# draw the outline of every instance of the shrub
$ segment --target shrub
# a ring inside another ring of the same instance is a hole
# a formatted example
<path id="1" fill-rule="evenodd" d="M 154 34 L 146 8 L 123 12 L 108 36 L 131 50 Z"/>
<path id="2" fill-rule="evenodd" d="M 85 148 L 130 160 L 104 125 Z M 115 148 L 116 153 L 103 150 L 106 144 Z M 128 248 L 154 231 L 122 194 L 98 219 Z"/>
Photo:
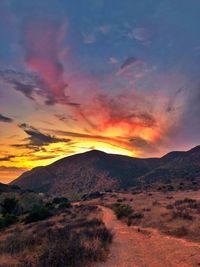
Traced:
<path id="1" fill-rule="evenodd" d="M 152 202 L 152 205 L 155 206 L 159 206 L 160 204 L 160 202 L 156 200 Z"/>
<path id="2" fill-rule="evenodd" d="M 71 207 L 71 203 L 69 202 L 62 202 L 64 203 L 60 203 L 58 207 L 59 209 L 63 209 L 70 208 Z"/>
<path id="3" fill-rule="evenodd" d="M 143 211 L 148 212 L 152 211 L 151 210 L 151 208 L 150 208 L 146 207 L 148 208 L 143 208 Z"/>
<path id="4" fill-rule="evenodd" d="M 0 243 L 0 253 L 10 253 L 11 255 L 19 253 L 23 251 L 28 248 L 31 248 L 36 242 L 36 241 L 32 235 L 26 235 L 20 232 L 16 232 L 13 234 L 8 236 L 7 239 Z"/>
<path id="5" fill-rule="evenodd" d="M 69 202 L 69 200 L 67 198 L 63 197 L 57 197 L 55 198 L 54 198 L 52 203 L 55 204 L 59 204 Z"/>
<path id="6" fill-rule="evenodd" d="M 61 227 L 55 227 L 60 220 L 54 220 L 43 222 L 33 225 L 31 227 L 25 227 L 22 232 L 13 230 L 11 235 L 9 234 L 4 240 L 0 241 L 0 254 L 3 253 L 14 256 L 16 260 L 16 266 L 25 267 L 45 267 L 43 266 L 59 267 L 93 266 L 92 264 L 97 261 L 103 261 L 108 253 L 108 246 L 112 240 L 112 234 L 105 226 L 101 220 L 94 219 L 88 220 L 86 216 L 90 214 L 91 207 L 86 207 L 73 207 L 74 212 L 76 212 L 78 218 L 73 220 L 69 217 L 65 217 L 65 220 Z M 35 216 L 38 215 L 38 211 L 44 211 L 44 207 L 35 207 L 31 214 Z M 35 221 L 35 217 L 30 219 Z"/>
<path id="7" fill-rule="evenodd" d="M 2 204 L 1 203 L 2 210 L 2 214 L 10 214 L 16 212 L 18 201 L 14 198 L 5 198 Z"/>
<path id="8" fill-rule="evenodd" d="M 43 206 L 35 206 L 30 212 L 26 218 L 25 221 L 26 224 L 33 222 L 34 222 L 38 221 L 43 220 L 51 216 L 52 214 L 50 212 L 47 207 Z"/>
<path id="9" fill-rule="evenodd" d="M 126 205 L 120 205 L 118 206 L 114 209 L 114 210 L 117 217 L 119 219 L 123 217 L 128 217 L 133 211 L 131 207 L 132 206 Z"/>
<path id="10" fill-rule="evenodd" d="M 0 218 L 0 229 L 5 228 L 9 226 L 17 221 L 17 217 L 15 215 L 11 214 L 6 214 Z"/>
<path id="11" fill-rule="evenodd" d="M 180 218 L 184 219 L 185 220 L 193 220 L 193 216 L 191 215 L 186 211 L 182 210 L 183 211 L 175 211 L 172 213 L 172 217 L 173 219 Z"/>
<path id="12" fill-rule="evenodd" d="M 186 227 L 182 226 L 180 227 L 175 229 L 170 232 L 170 234 L 176 236 L 180 238 L 186 236 L 188 233 L 188 231 Z"/>
<path id="13" fill-rule="evenodd" d="M 142 219 L 144 216 L 144 214 L 140 212 L 136 212 L 129 217 L 132 219 Z"/>
<path id="14" fill-rule="evenodd" d="M 172 204 L 168 204 L 166 207 L 166 209 L 173 209 L 174 208 Z"/>
<path id="15" fill-rule="evenodd" d="M 131 226 L 132 225 L 132 221 L 130 217 L 129 217 L 127 221 L 127 226 Z"/>

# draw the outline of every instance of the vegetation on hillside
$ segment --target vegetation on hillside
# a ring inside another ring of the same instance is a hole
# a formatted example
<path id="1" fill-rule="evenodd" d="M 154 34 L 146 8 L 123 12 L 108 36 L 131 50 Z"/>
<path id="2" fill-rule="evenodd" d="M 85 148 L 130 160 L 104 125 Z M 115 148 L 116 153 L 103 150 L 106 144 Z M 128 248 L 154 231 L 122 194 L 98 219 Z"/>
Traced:
<path id="1" fill-rule="evenodd" d="M 72 206 L 68 199 L 64 197 L 50 198 L 39 194 L 26 192 L 21 194 L 0 194 L 0 232 L 4 236 L 4 240 L 0 241 L 0 267 L 41 267 L 45 266 L 58 267 L 71 267 L 90 266 L 94 262 L 104 260 L 107 256 L 109 244 L 112 242 L 112 234 L 104 225 L 99 216 L 99 209 L 95 206 Z M 33 202 L 31 206 L 29 202 L 26 207 L 26 200 Z M 3 259 L 7 258 L 7 261 L 1 265 Z"/>

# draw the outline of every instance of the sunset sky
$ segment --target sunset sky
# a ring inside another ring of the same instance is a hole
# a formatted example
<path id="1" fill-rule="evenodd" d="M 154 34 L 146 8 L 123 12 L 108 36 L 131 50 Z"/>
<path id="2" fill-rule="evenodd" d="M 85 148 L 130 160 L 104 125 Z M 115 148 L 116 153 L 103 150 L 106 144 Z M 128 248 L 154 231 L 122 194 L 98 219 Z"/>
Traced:
<path id="1" fill-rule="evenodd" d="M 172 150 L 185 150 L 200 144 L 200 0 L 143 0 L 139 1 L 125 0 L 0 0 L 0 182 L 9 182 L 25 171 L 34 167 L 48 164 L 65 156 L 93 149 L 98 149 L 108 152 L 140 157 L 160 156 Z"/>

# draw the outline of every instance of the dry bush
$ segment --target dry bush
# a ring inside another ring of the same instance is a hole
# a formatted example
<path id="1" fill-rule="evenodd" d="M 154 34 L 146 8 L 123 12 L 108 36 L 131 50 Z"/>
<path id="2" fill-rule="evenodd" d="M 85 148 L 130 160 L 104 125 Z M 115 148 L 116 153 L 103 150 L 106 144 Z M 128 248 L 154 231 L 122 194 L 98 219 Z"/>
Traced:
<path id="1" fill-rule="evenodd" d="M 121 204 L 119 205 L 115 205 L 114 210 L 115 213 L 118 219 L 125 217 L 129 217 L 132 214 L 133 210 L 131 207 L 132 206 Z"/>
<path id="2" fill-rule="evenodd" d="M 81 206 L 73 208 L 77 215 L 76 218 L 72 218 L 72 214 L 67 214 L 65 217 L 64 213 L 57 219 L 42 222 L 38 222 L 33 225 L 32 228 L 24 226 L 23 232 L 16 232 L 13 230 L 12 234 L 8 235 L 6 239 L 0 243 L 0 253 L 8 255 L 14 255 L 16 259 L 18 259 L 19 264 L 8 267 L 42 267 L 46 266 L 57 267 L 65 267 L 69 266 L 72 267 L 89 266 L 94 262 L 104 260 L 108 251 L 108 247 L 112 240 L 112 234 L 104 225 L 102 221 L 95 219 L 86 219 L 92 209 L 96 211 L 97 208 Z M 62 223 L 57 226 L 58 221 Z"/>
<path id="3" fill-rule="evenodd" d="M 184 236 L 188 235 L 188 229 L 186 227 L 182 226 L 180 227 L 179 227 L 175 229 L 168 231 L 168 234 L 181 238 L 182 237 L 186 237 Z"/>

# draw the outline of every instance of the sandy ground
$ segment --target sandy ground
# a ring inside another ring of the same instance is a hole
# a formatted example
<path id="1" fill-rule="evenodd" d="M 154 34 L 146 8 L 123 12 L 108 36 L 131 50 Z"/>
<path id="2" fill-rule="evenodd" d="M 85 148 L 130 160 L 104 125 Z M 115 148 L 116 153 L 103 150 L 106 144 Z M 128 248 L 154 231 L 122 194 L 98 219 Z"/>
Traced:
<path id="1" fill-rule="evenodd" d="M 200 266 L 200 244 L 189 242 L 185 240 L 162 235 L 156 230 L 144 228 L 138 233 L 138 228 L 133 226 L 129 227 L 124 223 L 116 219 L 115 215 L 111 209 L 100 206 L 103 213 L 103 220 L 106 226 L 111 229 L 114 235 L 113 242 L 110 249 L 110 253 L 106 262 L 99 263 L 94 267 L 173 267 L 183 267 Z"/>

